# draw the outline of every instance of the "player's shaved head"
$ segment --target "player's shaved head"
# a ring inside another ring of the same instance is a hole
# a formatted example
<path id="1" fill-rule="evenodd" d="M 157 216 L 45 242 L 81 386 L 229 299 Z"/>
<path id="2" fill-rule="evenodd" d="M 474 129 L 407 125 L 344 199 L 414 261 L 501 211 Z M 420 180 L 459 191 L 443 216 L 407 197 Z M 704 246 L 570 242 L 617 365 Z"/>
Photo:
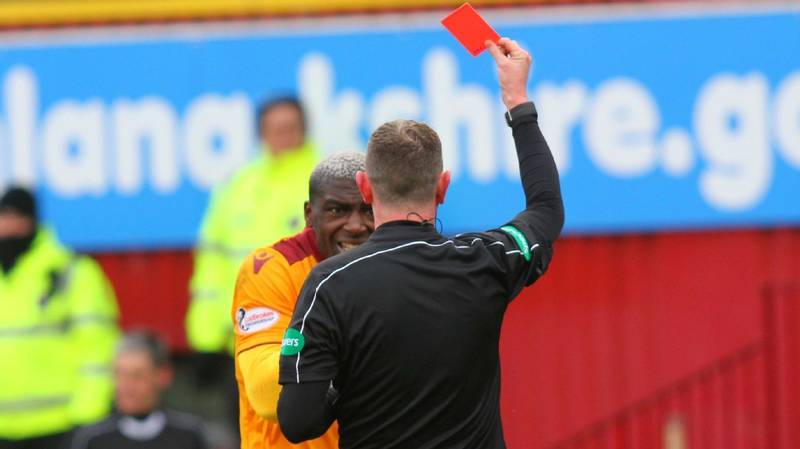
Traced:
<path id="1" fill-rule="evenodd" d="M 340 181 L 350 181 L 355 186 L 356 172 L 365 170 L 365 154 L 358 152 L 353 151 L 349 152 L 342 152 L 334 154 L 326 158 L 317 165 L 311 174 L 309 182 L 309 199 L 312 201 L 320 196 L 333 182 Z"/>

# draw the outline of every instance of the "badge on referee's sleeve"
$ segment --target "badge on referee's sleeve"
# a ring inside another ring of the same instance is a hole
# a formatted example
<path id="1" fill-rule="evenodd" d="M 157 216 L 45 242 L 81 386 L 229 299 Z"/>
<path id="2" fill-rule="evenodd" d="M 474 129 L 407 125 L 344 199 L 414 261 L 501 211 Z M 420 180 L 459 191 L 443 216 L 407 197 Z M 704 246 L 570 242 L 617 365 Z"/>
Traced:
<path id="1" fill-rule="evenodd" d="M 500 228 L 503 231 L 510 235 L 516 243 L 522 254 L 525 260 L 529 262 L 531 259 L 531 250 L 527 239 L 523 233 L 515 227 L 510 225 L 507 225 Z"/>
<path id="2" fill-rule="evenodd" d="M 288 328 L 285 333 L 282 343 L 281 350 L 281 354 L 287 356 L 295 355 L 300 353 L 304 346 L 304 336 L 297 330 L 293 328 Z"/>

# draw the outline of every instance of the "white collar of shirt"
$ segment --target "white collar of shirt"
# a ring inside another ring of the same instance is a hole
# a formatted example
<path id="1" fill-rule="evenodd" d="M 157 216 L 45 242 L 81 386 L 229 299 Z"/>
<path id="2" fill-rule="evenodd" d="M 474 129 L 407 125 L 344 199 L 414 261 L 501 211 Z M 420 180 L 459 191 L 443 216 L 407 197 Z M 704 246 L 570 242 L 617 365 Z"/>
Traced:
<path id="1" fill-rule="evenodd" d="M 118 430 L 127 438 L 138 441 L 143 441 L 152 439 L 156 437 L 162 432 L 166 425 L 166 415 L 161 411 L 154 411 L 143 419 L 138 419 L 128 416 L 121 417 L 118 422 Z"/>

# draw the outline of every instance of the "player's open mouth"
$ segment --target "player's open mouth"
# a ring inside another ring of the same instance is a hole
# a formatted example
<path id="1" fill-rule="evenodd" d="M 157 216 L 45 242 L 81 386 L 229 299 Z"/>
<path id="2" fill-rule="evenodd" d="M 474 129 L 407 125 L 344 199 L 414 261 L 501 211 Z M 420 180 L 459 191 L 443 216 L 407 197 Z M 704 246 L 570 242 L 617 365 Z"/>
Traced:
<path id="1" fill-rule="evenodd" d="M 349 250 L 359 245 L 357 243 L 339 242 L 337 245 L 342 252 L 348 251 Z"/>

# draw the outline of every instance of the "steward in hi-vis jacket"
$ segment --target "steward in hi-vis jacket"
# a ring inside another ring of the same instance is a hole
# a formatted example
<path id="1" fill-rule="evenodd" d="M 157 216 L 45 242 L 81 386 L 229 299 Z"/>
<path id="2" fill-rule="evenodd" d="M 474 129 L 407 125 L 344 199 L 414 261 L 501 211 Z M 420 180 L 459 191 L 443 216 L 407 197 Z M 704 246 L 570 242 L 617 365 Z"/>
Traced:
<path id="1" fill-rule="evenodd" d="M 31 193 L 21 188 L 11 188 L 0 200 L 0 359 L 3 367 L 0 371 L 0 447 L 15 447 L 14 442 L 30 447 L 55 448 L 70 430 L 78 425 L 102 419 L 111 410 L 112 384 L 109 367 L 118 335 L 116 302 L 112 288 L 98 264 L 88 257 L 76 255 L 60 244 L 51 232 L 38 225 L 36 215 L 36 203 Z"/>

